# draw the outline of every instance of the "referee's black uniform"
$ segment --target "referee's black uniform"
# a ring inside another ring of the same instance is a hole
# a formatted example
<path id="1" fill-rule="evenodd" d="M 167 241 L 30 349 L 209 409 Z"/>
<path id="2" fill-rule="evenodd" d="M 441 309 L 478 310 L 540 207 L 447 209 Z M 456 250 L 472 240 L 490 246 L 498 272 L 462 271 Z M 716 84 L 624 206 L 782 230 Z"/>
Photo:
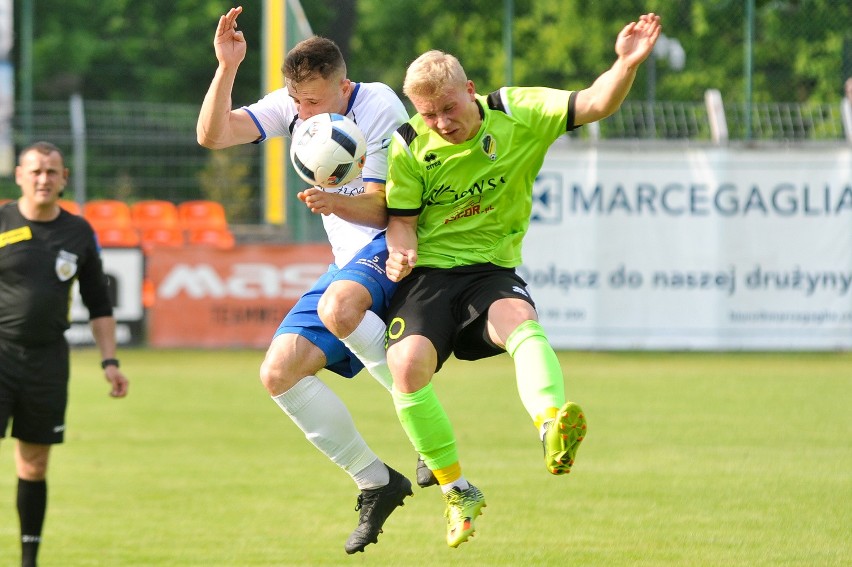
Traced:
<path id="1" fill-rule="evenodd" d="M 81 295 L 92 319 L 112 315 L 112 304 L 93 230 L 86 220 L 61 209 L 58 218 L 48 222 L 29 221 L 20 214 L 16 201 L 0 206 L 0 437 L 4 437 L 9 418 L 13 419 L 12 436 L 29 443 L 50 444 L 62 442 L 69 372 L 69 355 L 64 333 L 69 327 L 72 284 L 77 279 Z"/>

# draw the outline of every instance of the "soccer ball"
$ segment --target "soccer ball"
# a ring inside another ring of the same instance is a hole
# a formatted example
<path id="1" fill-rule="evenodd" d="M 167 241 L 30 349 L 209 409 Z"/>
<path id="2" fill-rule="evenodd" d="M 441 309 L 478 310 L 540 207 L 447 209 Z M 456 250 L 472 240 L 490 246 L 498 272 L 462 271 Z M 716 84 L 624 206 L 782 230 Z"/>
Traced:
<path id="1" fill-rule="evenodd" d="M 350 118 L 334 113 L 324 113 L 313 116 L 298 126 L 292 136 L 290 152 L 291 161 L 298 175 L 307 183 L 326 188 L 337 188 L 350 182 L 360 174 L 365 162 L 367 143 L 362 131 Z"/>

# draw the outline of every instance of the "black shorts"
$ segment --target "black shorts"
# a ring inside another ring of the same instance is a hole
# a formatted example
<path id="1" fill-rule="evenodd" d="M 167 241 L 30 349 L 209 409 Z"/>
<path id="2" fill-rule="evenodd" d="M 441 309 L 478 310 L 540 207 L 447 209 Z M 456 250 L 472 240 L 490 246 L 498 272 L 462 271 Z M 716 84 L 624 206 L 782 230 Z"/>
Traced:
<path id="1" fill-rule="evenodd" d="M 393 297 L 386 318 L 388 325 L 388 347 L 408 336 L 421 335 L 430 340 L 438 354 L 437 372 L 452 353 L 461 360 L 475 360 L 496 355 L 506 351 L 489 340 L 487 329 L 487 315 L 489 307 L 497 300 L 507 298 L 518 298 L 526 301 L 535 307 L 524 282 L 513 269 L 499 267 L 489 263 L 448 269 L 428 268 L 415 268 L 410 275 L 402 280 Z"/>
<path id="2" fill-rule="evenodd" d="M 67 405 L 69 372 L 69 349 L 66 340 L 46 345 L 23 345 L 0 338 L 0 438 L 4 437 L 10 418 L 12 422 L 11 436 L 25 442 L 37 444 L 55 444 L 64 442 L 65 414 Z"/>

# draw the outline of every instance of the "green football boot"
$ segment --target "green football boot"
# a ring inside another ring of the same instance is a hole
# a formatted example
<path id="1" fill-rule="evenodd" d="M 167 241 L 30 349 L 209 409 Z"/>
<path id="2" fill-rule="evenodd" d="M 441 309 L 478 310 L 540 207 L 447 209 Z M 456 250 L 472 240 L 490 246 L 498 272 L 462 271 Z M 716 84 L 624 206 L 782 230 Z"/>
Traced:
<path id="1" fill-rule="evenodd" d="M 546 469 L 552 474 L 560 475 L 569 473 L 574 462 L 575 456 L 579 446 L 586 434 L 586 420 L 582 410 L 577 404 L 569 401 L 562 406 L 554 419 L 550 421 L 542 441 L 544 449 Z"/>
<path id="2" fill-rule="evenodd" d="M 455 487 L 443 496 L 447 504 L 445 515 L 447 522 L 447 542 L 449 546 L 455 548 L 469 539 L 475 533 L 474 519 L 482 513 L 481 509 L 486 506 L 483 493 L 471 483 L 469 488 L 463 491 Z"/>

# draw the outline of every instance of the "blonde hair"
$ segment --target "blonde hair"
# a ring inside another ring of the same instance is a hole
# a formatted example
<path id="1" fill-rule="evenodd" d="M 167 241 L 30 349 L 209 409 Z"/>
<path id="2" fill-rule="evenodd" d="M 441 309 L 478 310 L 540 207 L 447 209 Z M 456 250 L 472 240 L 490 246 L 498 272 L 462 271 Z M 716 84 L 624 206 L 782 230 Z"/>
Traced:
<path id="1" fill-rule="evenodd" d="M 410 64 L 407 70 L 403 86 L 403 92 L 409 99 L 413 97 L 430 98 L 441 95 L 451 87 L 465 86 L 467 82 L 466 74 L 458 59 L 453 55 L 437 50 L 431 50 L 422 54 Z"/>

